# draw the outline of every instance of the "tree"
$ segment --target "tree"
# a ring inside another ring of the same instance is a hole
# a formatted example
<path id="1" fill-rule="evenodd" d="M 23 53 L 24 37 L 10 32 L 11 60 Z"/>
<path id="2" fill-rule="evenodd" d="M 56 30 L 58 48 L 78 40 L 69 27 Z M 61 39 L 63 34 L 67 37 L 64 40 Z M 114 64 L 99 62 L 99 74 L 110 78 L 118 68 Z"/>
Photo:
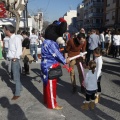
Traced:
<path id="1" fill-rule="evenodd" d="M 25 7 L 25 3 L 26 5 L 25 0 L 0 0 L 0 2 L 4 2 L 6 7 L 6 11 L 7 10 L 13 14 L 14 16 L 15 14 L 16 20 L 16 34 L 19 29 L 20 20 L 20 16 L 23 11 Z"/>

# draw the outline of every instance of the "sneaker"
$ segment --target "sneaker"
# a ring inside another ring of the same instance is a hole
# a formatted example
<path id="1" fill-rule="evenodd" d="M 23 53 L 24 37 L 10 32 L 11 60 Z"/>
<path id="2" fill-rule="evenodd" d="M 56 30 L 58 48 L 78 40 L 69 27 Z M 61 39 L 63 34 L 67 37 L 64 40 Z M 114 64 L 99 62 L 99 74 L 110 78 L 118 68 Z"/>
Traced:
<path id="1" fill-rule="evenodd" d="M 53 109 L 56 110 L 60 110 L 64 108 L 61 106 L 57 106 Z"/>

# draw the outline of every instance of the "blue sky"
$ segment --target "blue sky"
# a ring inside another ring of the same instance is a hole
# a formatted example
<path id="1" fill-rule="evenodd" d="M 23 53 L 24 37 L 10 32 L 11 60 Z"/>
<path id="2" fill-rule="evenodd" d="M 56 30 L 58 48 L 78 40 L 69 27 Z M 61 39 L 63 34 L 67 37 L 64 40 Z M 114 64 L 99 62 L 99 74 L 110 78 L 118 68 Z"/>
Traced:
<path id="1" fill-rule="evenodd" d="M 35 12 L 39 9 L 41 9 L 43 11 L 45 18 L 45 19 L 51 22 L 55 20 L 59 19 L 59 17 L 62 17 L 65 13 L 71 9 L 72 10 L 76 10 L 78 4 L 79 4 L 83 1 L 81 0 L 28 0 L 28 11 L 31 13 Z"/>

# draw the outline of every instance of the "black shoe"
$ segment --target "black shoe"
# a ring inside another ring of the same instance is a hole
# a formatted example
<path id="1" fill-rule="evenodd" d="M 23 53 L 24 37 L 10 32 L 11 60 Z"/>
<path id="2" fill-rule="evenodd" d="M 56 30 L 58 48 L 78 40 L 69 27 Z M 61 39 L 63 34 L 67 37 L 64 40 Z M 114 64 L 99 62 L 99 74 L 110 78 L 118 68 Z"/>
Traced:
<path id="1" fill-rule="evenodd" d="M 76 87 L 73 87 L 72 93 L 74 93 L 72 94 L 76 93 L 77 89 Z"/>

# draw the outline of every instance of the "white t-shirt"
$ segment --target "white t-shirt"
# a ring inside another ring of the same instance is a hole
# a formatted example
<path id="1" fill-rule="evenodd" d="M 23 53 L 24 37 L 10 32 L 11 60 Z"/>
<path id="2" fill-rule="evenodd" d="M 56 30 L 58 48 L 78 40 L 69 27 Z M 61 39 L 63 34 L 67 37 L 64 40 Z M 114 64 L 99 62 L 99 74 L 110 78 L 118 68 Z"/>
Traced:
<path id="1" fill-rule="evenodd" d="M 24 40 L 23 36 L 19 34 L 16 34 L 16 36 L 18 36 L 21 40 L 22 42 Z"/>
<path id="2" fill-rule="evenodd" d="M 105 42 L 107 43 L 111 43 L 111 35 L 106 34 L 105 37 Z"/>
<path id="3" fill-rule="evenodd" d="M 102 56 L 100 56 L 95 59 L 96 65 L 97 78 L 98 79 L 102 74 L 102 67 L 103 63 Z"/>
<path id="4" fill-rule="evenodd" d="M 91 90 L 89 91 L 97 90 L 97 72 L 95 71 L 93 75 L 92 70 L 89 70 L 86 75 L 85 81 L 84 82 L 86 90 Z"/>
<path id="5" fill-rule="evenodd" d="M 4 47 L 7 48 L 8 48 L 9 40 L 10 38 L 6 36 L 3 40 L 4 44 Z"/>
<path id="6" fill-rule="evenodd" d="M 101 42 L 105 42 L 105 39 L 104 34 L 101 33 L 100 36 L 100 40 Z"/>
<path id="7" fill-rule="evenodd" d="M 118 45 L 119 47 L 120 43 L 120 35 L 114 35 L 113 38 L 113 43 L 114 41 L 113 45 Z"/>
<path id="8" fill-rule="evenodd" d="M 37 44 L 38 36 L 34 34 L 30 35 L 29 40 L 30 38 L 30 44 Z"/>

